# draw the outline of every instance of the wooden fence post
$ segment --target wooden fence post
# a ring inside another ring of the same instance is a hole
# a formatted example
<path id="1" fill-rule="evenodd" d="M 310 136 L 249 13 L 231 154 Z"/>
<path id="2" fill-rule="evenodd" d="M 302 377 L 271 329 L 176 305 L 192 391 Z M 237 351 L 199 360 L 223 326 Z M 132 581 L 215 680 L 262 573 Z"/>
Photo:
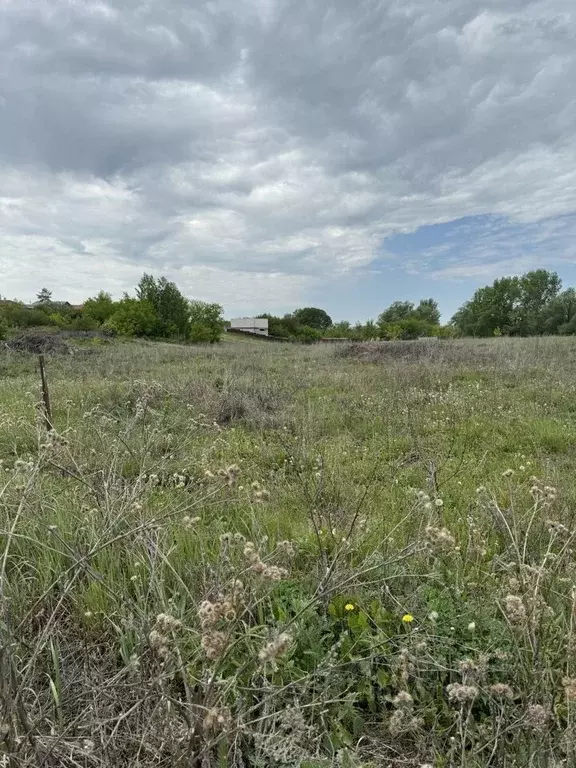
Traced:
<path id="1" fill-rule="evenodd" d="M 53 430 L 52 416 L 49 391 L 46 374 L 44 354 L 39 354 L 39 362 L 41 381 L 41 385 L 43 404 L 43 414 L 45 425 L 48 431 Z"/>

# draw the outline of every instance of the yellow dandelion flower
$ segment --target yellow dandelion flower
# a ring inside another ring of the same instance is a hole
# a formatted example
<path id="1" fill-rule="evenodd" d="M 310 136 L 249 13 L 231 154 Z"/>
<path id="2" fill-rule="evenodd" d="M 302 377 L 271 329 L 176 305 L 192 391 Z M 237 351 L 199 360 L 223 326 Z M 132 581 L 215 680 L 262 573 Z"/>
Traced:
<path id="1" fill-rule="evenodd" d="M 354 604 L 350 603 L 347 603 L 344 607 L 346 611 L 353 611 L 355 607 Z"/>
<path id="2" fill-rule="evenodd" d="M 405 624 L 412 623 L 414 620 L 414 616 L 410 614 L 406 613 L 408 614 L 403 615 L 402 620 L 402 622 L 407 623 Z"/>

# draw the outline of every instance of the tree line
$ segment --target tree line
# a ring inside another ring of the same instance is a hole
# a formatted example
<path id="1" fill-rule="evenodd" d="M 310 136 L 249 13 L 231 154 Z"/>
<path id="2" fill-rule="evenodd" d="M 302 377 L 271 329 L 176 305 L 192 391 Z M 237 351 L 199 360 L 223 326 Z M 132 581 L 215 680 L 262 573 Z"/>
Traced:
<path id="1" fill-rule="evenodd" d="M 476 290 L 472 297 L 462 305 L 447 324 L 441 325 L 438 304 L 433 298 L 422 299 L 418 304 L 407 301 L 395 301 L 381 313 L 377 319 L 353 325 L 347 322 L 334 323 L 324 310 L 313 308 L 301 309 L 283 317 L 268 316 L 270 333 L 278 336 L 308 339 L 323 337 L 337 337 L 355 340 L 407 340 L 425 337 L 487 337 L 502 336 L 563 335 L 576 334 L 576 291 L 573 287 L 562 290 L 561 280 L 556 272 L 539 269 L 521 275 L 496 279 L 492 284 Z"/>
<path id="2" fill-rule="evenodd" d="M 413 339 L 423 336 L 444 336 L 452 333 L 440 325 L 440 313 L 437 302 L 431 298 L 421 300 L 417 305 L 406 301 L 397 301 L 390 305 L 376 320 L 369 320 L 365 323 L 357 323 L 353 325 L 347 321 L 333 322 L 325 310 L 313 307 L 301 308 L 280 318 L 266 313 L 258 316 L 268 319 L 270 335 L 304 341 L 315 341 L 321 338 L 342 338 L 361 341 L 380 339 Z"/>
<path id="3" fill-rule="evenodd" d="M 417 302 L 395 301 L 375 319 L 364 323 L 334 322 L 325 310 L 315 307 L 303 307 L 281 317 L 263 313 L 257 317 L 267 318 L 271 336 L 309 343 L 325 338 L 343 338 L 353 340 L 407 340 L 425 337 L 449 337 L 462 336 L 487 337 L 504 335 L 521 336 L 552 334 L 576 334 L 576 291 L 573 287 L 562 290 L 562 283 L 557 273 L 539 269 L 517 276 L 499 278 L 490 285 L 480 288 L 459 309 L 446 325 L 442 325 L 438 303 L 432 298 L 425 298 Z M 80 306 L 53 300 L 51 292 L 44 287 L 38 294 L 34 305 L 28 306 L 16 301 L 0 301 L 0 339 L 12 328 L 47 326 L 75 330 L 97 330 L 121 336 L 172 339 L 193 343 L 219 342 L 226 324 L 220 304 L 187 299 L 173 282 L 144 273 L 136 288 L 134 297 L 126 294 L 117 302 L 103 290 Z"/>
<path id="4" fill-rule="evenodd" d="M 184 342 L 216 342 L 220 340 L 224 328 L 223 309 L 219 304 L 187 299 L 174 283 L 163 277 L 157 279 L 145 273 L 136 287 L 135 296 L 124 295 L 122 299 L 114 301 L 109 293 L 101 291 L 95 296 L 87 299 L 82 306 L 74 306 L 67 302 L 54 301 L 50 291 L 44 287 L 37 295 L 37 302 L 32 306 L 27 306 L 20 302 L 3 300 L 0 304 L 0 334 L 5 335 L 9 328 L 26 328 L 42 326 L 52 326 L 56 328 L 83 331 L 100 330 L 111 335 L 157 339 L 172 339 Z"/>

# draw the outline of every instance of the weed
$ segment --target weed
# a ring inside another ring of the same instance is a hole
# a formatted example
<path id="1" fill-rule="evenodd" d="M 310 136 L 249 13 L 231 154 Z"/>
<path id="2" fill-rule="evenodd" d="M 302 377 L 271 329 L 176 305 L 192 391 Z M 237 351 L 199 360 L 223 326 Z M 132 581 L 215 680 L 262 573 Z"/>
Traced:
<path id="1" fill-rule="evenodd" d="M 0 678 L 1 758 L 8 766 L 309 766 L 437 766 L 450 767 L 571 765 L 576 756 L 574 743 L 576 574 L 573 464 L 576 348 L 572 339 L 445 341 L 331 348 L 232 342 L 196 350 L 169 344 L 113 343 L 94 347 L 90 355 L 55 356 L 48 361 L 55 431 L 46 432 L 38 410 L 39 391 L 34 357 L 6 350 L 0 356 Z"/>

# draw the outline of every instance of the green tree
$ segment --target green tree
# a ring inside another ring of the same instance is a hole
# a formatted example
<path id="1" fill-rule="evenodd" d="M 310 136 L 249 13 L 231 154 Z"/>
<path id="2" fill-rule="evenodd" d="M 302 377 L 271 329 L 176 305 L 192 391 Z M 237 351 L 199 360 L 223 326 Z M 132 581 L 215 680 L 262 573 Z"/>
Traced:
<path id="1" fill-rule="evenodd" d="M 334 324 L 324 332 L 324 336 L 331 338 L 352 338 L 353 330 L 349 321 L 341 321 Z"/>
<path id="2" fill-rule="evenodd" d="M 124 298 L 116 304 L 114 313 L 108 319 L 103 327 L 121 335 L 141 337 L 146 336 L 150 337 L 154 336 L 157 328 L 157 316 L 153 305 L 148 301 L 124 296 Z"/>
<path id="3" fill-rule="evenodd" d="M 325 310 L 313 307 L 306 307 L 294 311 L 292 315 L 298 324 L 321 330 L 328 329 L 332 324 L 332 320 Z"/>
<path id="4" fill-rule="evenodd" d="M 96 297 L 91 297 L 85 301 L 83 309 L 83 316 L 94 321 L 98 324 L 103 324 L 114 314 L 115 308 L 115 304 L 110 294 L 100 290 Z"/>
<path id="5" fill-rule="evenodd" d="M 542 269 L 529 272 L 521 276 L 506 277 L 495 280 L 492 285 L 478 289 L 470 300 L 463 305 L 454 316 L 451 322 L 463 335 L 478 336 L 492 336 L 499 332 L 505 335 L 533 335 L 545 332 L 544 324 L 547 316 L 547 308 L 558 295 L 561 285 L 559 275 Z"/>
<path id="6" fill-rule="evenodd" d="M 493 336 L 496 329 L 500 329 L 502 333 L 507 334 L 513 333 L 515 329 L 516 315 L 521 299 L 521 286 L 519 277 L 506 277 L 495 280 L 492 285 L 478 289 L 470 300 L 464 304 L 456 313 L 452 319 L 451 323 L 456 326 L 462 335 L 486 337 Z"/>
<path id="7" fill-rule="evenodd" d="M 417 306 L 407 301 L 395 301 L 385 310 L 381 314 L 378 319 L 379 335 L 383 338 L 390 338 L 390 333 L 396 334 L 400 328 L 400 334 L 399 338 L 406 339 L 416 338 L 421 335 L 431 335 L 431 326 L 438 326 L 440 321 L 440 313 L 437 302 L 431 298 L 421 300 Z"/>
<path id="8" fill-rule="evenodd" d="M 378 324 L 382 326 L 388 324 L 407 319 L 415 315 L 415 308 L 413 302 L 403 301 L 395 301 L 386 309 L 382 312 L 378 319 Z"/>
<path id="9" fill-rule="evenodd" d="M 432 325 L 439 325 L 440 321 L 440 313 L 437 302 L 432 297 L 427 299 L 422 299 L 414 311 L 414 316 Z"/>
<path id="10" fill-rule="evenodd" d="M 414 316 L 401 320 L 399 320 L 395 323 L 379 324 L 380 337 L 389 340 L 414 340 L 421 337 L 434 335 L 434 331 L 440 327 Z"/>
<path id="11" fill-rule="evenodd" d="M 208 303 L 196 300 L 189 302 L 189 318 L 190 328 L 189 337 L 191 341 L 198 342 L 208 342 L 212 343 L 220 341 L 225 326 L 222 306 L 216 303 Z"/>
<path id="12" fill-rule="evenodd" d="M 47 289 L 48 288 L 43 287 L 37 294 L 37 300 L 40 305 L 46 305 L 51 303 L 52 299 L 52 292 Z"/>
<path id="13" fill-rule="evenodd" d="M 520 285 L 521 291 L 519 305 L 516 314 L 514 332 L 518 335 L 536 335 L 544 332 L 544 325 L 546 308 L 559 294 L 561 287 L 561 280 L 557 273 L 548 271 L 544 269 L 539 269 L 527 273 L 520 278 Z"/>
<path id="14" fill-rule="evenodd" d="M 542 322 L 543 332 L 547 334 L 576 334 L 576 290 L 573 288 L 569 288 L 558 295 L 549 302 L 544 309 L 542 315 Z"/>
<path id="15" fill-rule="evenodd" d="M 362 326 L 361 335 L 362 339 L 368 341 L 373 340 L 378 338 L 378 328 L 376 324 L 373 320 L 369 320 Z"/>
<path id="16" fill-rule="evenodd" d="M 191 323 L 188 301 L 173 282 L 168 281 L 164 276 L 156 280 L 152 275 L 144 274 L 138 285 L 136 293 L 139 300 L 148 302 L 154 309 L 157 319 L 153 335 L 169 338 L 173 337 L 188 338 Z"/>

